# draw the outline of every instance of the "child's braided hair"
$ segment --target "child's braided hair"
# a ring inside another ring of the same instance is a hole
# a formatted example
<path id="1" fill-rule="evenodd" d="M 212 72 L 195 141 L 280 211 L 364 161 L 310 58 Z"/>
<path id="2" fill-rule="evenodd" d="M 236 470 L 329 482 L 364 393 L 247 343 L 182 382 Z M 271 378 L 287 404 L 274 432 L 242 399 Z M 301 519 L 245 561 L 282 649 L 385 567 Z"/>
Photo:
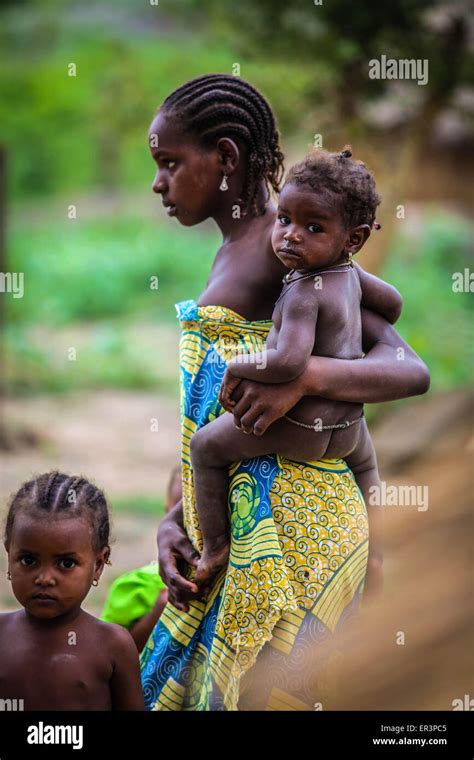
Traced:
<path id="1" fill-rule="evenodd" d="M 109 540 L 110 525 L 107 502 L 103 492 L 90 482 L 81 476 L 71 476 L 52 470 L 24 483 L 10 501 L 5 527 L 4 542 L 7 549 L 10 543 L 14 521 L 18 512 L 44 512 L 51 516 L 65 516 L 76 517 L 87 516 L 93 528 L 93 544 L 95 552 L 107 548 L 110 553 Z"/>
<path id="2" fill-rule="evenodd" d="M 205 147 L 212 146 L 220 137 L 230 137 L 244 145 L 248 150 L 246 179 L 240 201 L 245 212 L 258 213 L 256 202 L 259 185 L 263 179 L 268 191 L 270 186 L 278 194 L 283 173 L 283 155 L 279 146 L 279 136 L 274 115 L 268 102 L 256 88 L 238 77 L 224 74 L 210 74 L 191 80 L 171 93 L 164 101 L 159 110 L 176 118 L 181 129 L 194 137 Z"/>
<path id="3" fill-rule="evenodd" d="M 300 185 L 307 185 L 318 193 L 328 191 L 337 196 L 340 202 L 344 223 L 347 229 L 363 224 L 368 224 L 371 228 L 380 229 L 380 225 L 376 220 L 376 209 L 382 200 L 377 192 L 374 178 L 363 162 L 352 160 L 352 151 L 350 146 L 346 146 L 340 153 L 333 153 L 323 150 L 317 150 L 311 153 L 301 162 L 290 168 L 285 182 Z"/>

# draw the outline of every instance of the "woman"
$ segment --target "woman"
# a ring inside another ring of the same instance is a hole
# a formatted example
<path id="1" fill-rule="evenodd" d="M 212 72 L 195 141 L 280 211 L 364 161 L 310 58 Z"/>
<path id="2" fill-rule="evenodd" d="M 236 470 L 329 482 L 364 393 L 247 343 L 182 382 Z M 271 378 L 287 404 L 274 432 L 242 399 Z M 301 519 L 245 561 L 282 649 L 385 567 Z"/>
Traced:
<path id="1" fill-rule="evenodd" d="M 227 361 L 237 350 L 260 351 L 271 326 L 270 317 L 286 270 L 273 253 L 270 237 L 276 210 L 269 201 L 269 185 L 278 191 L 283 167 L 273 112 L 264 97 L 244 80 L 224 75 L 208 75 L 187 83 L 166 98 L 150 128 L 150 148 L 159 168 L 152 189 L 161 196 L 169 214 L 188 227 L 212 217 L 223 233 L 223 243 L 214 261 L 208 283 L 198 302 L 184 301 L 176 306 L 184 332 L 180 343 L 183 498 L 161 523 L 158 537 L 161 574 L 169 589 L 169 602 L 142 655 L 142 678 L 147 709 L 289 709 L 312 709 L 315 699 L 314 685 L 302 667 L 300 653 L 332 635 L 358 605 L 362 591 L 381 586 L 382 553 L 378 528 L 368 537 L 367 512 L 350 471 L 342 460 L 302 463 L 271 456 L 236 463 L 230 470 L 229 502 L 232 506 L 231 562 L 205 595 L 190 579 L 202 544 L 194 502 L 189 443 L 192 433 L 224 411 L 217 400 Z M 427 391 L 429 381 L 426 367 L 380 314 L 377 301 L 371 302 L 370 289 L 362 313 L 365 358 L 354 362 L 313 356 L 305 372 L 291 383 L 271 385 L 242 381 L 233 394 L 235 423 L 248 432 L 261 433 L 306 394 L 331 399 L 345 410 L 349 404 L 391 400 Z M 262 693 L 248 687 L 239 702 L 240 677 L 247 673 L 247 684 L 264 661 L 266 688 Z M 400 347 L 404 349 L 404 361 L 398 361 Z"/>

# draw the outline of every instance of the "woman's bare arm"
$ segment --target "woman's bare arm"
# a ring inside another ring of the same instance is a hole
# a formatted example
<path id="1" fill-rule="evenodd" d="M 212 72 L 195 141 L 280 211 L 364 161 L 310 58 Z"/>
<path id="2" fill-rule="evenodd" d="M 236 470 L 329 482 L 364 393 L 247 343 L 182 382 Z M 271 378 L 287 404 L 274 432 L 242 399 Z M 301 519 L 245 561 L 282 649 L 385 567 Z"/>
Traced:
<path id="1" fill-rule="evenodd" d="M 305 395 L 320 396 L 335 400 L 357 403 L 371 403 L 394 400 L 425 393 L 429 387 L 429 371 L 424 363 L 388 322 L 379 315 L 362 308 L 363 346 L 366 355 L 363 359 L 349 360 L 312 356 L 306 368 L 300 376 L 288 383 L 274 385 L 242 380 L 234 391 L 232 398 L 235 404 L 227 409 L 234 414 L 236 424 L 247 432 L 263 434 L 268 426 L 285 414 Z"/>
<path id="2" fill-rule="evenodd" d="M 303 373 L 298 378 L 304 391 L 302 395 L 316 395 L 335 400 L 359 403 L 374 403 L 395 400 L 425 393 L 429 389 L 430 377 L 428 369 L 422 360 L 388 322 L 379 315 L 366 309 L 362 309 L 363 349 L 366 355 L 362 360 L 346 360 L 323 357 L 312 357 Z"/>

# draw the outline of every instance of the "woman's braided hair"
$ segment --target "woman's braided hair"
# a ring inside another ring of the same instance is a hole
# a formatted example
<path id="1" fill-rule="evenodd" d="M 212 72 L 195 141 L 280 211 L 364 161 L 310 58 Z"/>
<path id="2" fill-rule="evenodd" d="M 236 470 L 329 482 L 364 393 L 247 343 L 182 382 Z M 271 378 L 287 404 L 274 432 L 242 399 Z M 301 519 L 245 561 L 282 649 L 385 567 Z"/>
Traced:
<path id="1" fill-rule="evenodd" d="M 319 193 L 329 191 L 336 196 L 340 202 L 344 223 L 347 229 L 363 224 L 368 224 L 371 228 L 380 229 L 380 225 L 376 220 L 376 209 L 382 200 L 377 192 L 374 178 L 363 162 L 352 160 L 352 151 L 350 146 L 346 146 L 340 153 L 333 153 L 323 150 L 316 150 L 311 153 L 301 162 L 292 167 L 289 171 L 285 182 L 300 185 L 305 185 Z"/>
<path id="2" fill-rule="evenodd" d="M 5 544 L 8 548 L 11 538 L 14 521 L 18 512 L 43 512 L 51 516 L 88 517 L 93 528 L 93 547 L 96 552 L 106 548 L 110 551 L 109 542 L 109 536 L 110 528 L 107 502 L 103 492 L 90 482 L 81 476 L 70 476 L 56 471 L 52 471 L 41 475 L 23 484 L 15 495 L 11 498 L 6 520 L 4 539 Z"/>
<path id="3" fill-rule="evenodd" d="M 224 74 L 210 74 L 191 80 L 171 93 L 164 101 L 158 111 L 174 116 L 183 131 L 195 137 L 199 143 L 205 147 L 212 146 L 220 137 L 229 137 L 244 145 L 248 151 L 245 183 L 240 201 L 245 212 L 258 213 L 256 201 L 259 185 L 263 179 L 269 192 L 270 185 L 278 194 L 284 169 L 283 164 L 284 157 L 279 146 L 279 136 L 274 115 L 268 102 L 253 86 L 240 78 Z"/>

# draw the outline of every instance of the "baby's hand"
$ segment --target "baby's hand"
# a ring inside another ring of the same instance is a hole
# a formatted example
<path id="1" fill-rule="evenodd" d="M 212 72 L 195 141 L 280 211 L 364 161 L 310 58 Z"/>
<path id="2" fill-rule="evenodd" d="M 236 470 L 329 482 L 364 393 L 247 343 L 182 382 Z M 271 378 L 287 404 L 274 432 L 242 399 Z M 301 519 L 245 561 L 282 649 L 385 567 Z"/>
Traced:
<path id="1" fill-rule="evenodd" d="M 233 401 L 231 397 L 236 387 L 237 387 L 243 378 L 233 376 L 227 368 L 224 375 L 219 393 L 218 400 L 222 407 L 227 411 L 231 412 L 235 405 L 235 401 Z"/>

